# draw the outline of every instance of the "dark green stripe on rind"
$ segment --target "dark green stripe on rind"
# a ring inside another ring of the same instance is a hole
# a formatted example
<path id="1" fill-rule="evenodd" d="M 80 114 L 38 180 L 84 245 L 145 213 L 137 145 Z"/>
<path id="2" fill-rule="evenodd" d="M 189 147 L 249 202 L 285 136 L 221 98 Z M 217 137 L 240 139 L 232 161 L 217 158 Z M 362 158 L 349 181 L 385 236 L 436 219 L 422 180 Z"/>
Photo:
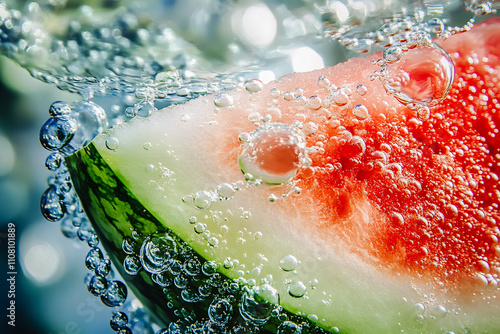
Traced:
<path id="1" fill-rule="evenodd" d="M 92 144 L 66 159 L 66 163 L 70 172 L 74 186 L 84 209 L 109 257 L 124 279 L 127 285 L 145 306 L 153 312 L 159 322 L 167 325 L 173 321 L 184 320 L 188 323 L 202 322 L 208 320 L 208 308 L 213 301 L 223 298 L 232 301 L 233 307 L 231 319 L 225 328 L 245 323 L 237 307 L 242 298 L 243 291 L 239 286 L 235 289 L 230 287 L 231 280 L 214 275 L 210 276 L 201 273 L 194 277 L 189 277 L 188 288 L 196 294 L 200 286 L 209 287 L 211 294 L 202 298 L 195 302 L 186 302 L 181 295 L 182 289 L 175 287 L 173 281 L 176 276 L 167 270 L 164 273 L 170 286 L 163 288 L 153 282 L 149 273 L 142 269 L 137 275 L 129 275 L 124 271 L 123 262 L 127 255 L 121 248 L 124 238 L 131 238 L 134 230 L 142 237 L 136 242 L 135 254 L 139 254 L 143 238 L 153 234 L 167 233 L 176 242 L 178 251 L 174 258 L 182 263 L 195 257 L 201 264 L 207 262 L 160 222 L 145 208 L 122 182 Z M 286 319 L 302 325 L 302 334 L 313 333 L 325 333 L 322 329 L 311 324 L 304 317 L 298 317 L 282 309 L 280 319 L 273 317 L 261 328 L 246 327 L 245 333 L 276 333 L 280 324 Z"/>

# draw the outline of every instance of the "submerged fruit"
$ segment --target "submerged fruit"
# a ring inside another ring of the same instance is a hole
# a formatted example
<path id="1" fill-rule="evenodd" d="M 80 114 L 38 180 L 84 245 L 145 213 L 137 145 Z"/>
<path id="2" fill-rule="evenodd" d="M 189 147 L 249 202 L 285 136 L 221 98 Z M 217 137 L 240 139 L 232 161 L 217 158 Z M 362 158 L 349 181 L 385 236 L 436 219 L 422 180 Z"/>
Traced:
<path id="1" fill-rule="evenodd" d="M 432 108 L 407 106 L 387 94 L 381 82 L 368 80 L 377 67 L 372 63 L 380 54 L 352 60 L 337 66 L 308 73 L 292 74 L 252 92 L 245 87 L 212 101 L 206 97 L 154 113 L 151 117 L 122 124 L 100 135 L 91 145 L 67 159 L 77 190 L 89 216 L 116 263 L 125 263 L 125 272 L 137 273 L 130 284 L 137 295 L 166 323 L 185 317 L 188 322 L 204 321 L 221 332 L 229 331 L 242 320 L 265 331 L 297 332 L 297 326 L 313 329 L 315 324 L 328 331 L 351 333 L 380 333 L 493 332 L 500 329 L 500 308 L 498 282 L 500 272 L 499 217 L 500 192 L 498 178 L 500 163 L 499 127 L 500 55 L 498 44 L 500 21 L 492 19 L 466 33 L 453 36 L 441 45 L 454 63 L 455 79 L 448 97 Z M 164 288 L 165 296 L 157 291 L 153 284 Z M 235 281 L 223 281 L 219 274 Z"/>

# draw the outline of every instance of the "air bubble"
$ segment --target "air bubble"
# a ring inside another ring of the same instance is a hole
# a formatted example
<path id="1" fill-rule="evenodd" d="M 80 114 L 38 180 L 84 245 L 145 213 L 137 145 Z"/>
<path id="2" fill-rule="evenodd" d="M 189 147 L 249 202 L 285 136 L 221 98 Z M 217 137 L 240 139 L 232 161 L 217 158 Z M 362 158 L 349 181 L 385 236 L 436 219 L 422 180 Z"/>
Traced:
<path id="1" fill-rule="evenodd" d="M 108 281 L 103 277 L 97 276 L 93 276 L 89 282 L 87 286 L 88 291 L 95 296 L 100 296 L 104 295 L 107 291 L 108 287 Z"/>
<path id="2" fill-rule="evenodd" d="M 159 236 L 151 236 L 146 238 L 143 243 L 140 250 L 140 258 L 143 268 L 150 273 L 158 273 L 165 270 L 171 257 L 176 255 L 176 243 L 169 235 L 161 235 Z"/>
<path id="3" fill-rule="evenodd" d="M 287 271 L 292 271 L 296 269 L 299 264 L 299 261 L 292 255 L 287 255 L 281 259 L 279 265 L 282 270 Z"/>
<path id="4" fill-rule="evenodd" d="M 194 231 L 199 234 L 203 233 L 205 231 L 206 227 L 206 225 L 200 222 L 194 225 Z"/>
<path id="5" fill-rule="evenodd" d="M 435 44 L 429 46 L 421 46 L 406 52 L 398 62 L 388 65 L 383 76 L 381 78 L 388 93 L 392 95 L 402 103 L 406 105 L 413 103 L 423 105 L 432 106 L 438 103 L 445 98 L 451 87 L 454 76 L 454 65 L 448 54 L 442 48 Z"/>
<path id="6" fill-rule="evenodd" d="M 306 148 L 304 136 L 296 130 L 287 125 L 279 123 L 270 123 L 259 128 L 250 134 L 250 139 L 245 145 L 243 150 L 239 158 L 239 164 L 241 169 L 244 174 L 248 173 L 268 184 L 282 184 L 288 182 L 295 177 L 296 173 L 303 164 L 306 157 Z"/>
<path id="7" fill-rule="evenodd" d="M 119 140 L 115 137 L 109 137 L 108 139 L 107 137 L 105 144 L 107 149 L 115 151 L 119 146 Z"/>
<path id="8" fill-rule="evenodd" d="M 233 97 L 230 95 L 226 93 L 219 93 L 214 97 L 213 101 L 215 105 L 216 106 L 222 108 L 229 108 L 233 106 Z"/>
<path id="9" fill-rule="evenodd" d="M 277 334 L 301 334 L 302 332 L 301 327 L 296 324 L 290 321 L 284 321 L 278 328 Z"/>
<path id="10" fill-rule="evenodd" d="M 289 293 L 292 297 L 299 298 L 303 297 L 306 292 L 307 288 L 305 284 L 301 281 L 293 281 L 289 284 L 288 291 Z"/>
<path id="11" fill-rule="evenodd" d="M 115 331 L 117 331 L 126 326 L 128 322 L 128 316 L 123 312 L 114 312 L 110 321 L 110 327 Z"/>
<path id="12" fill-rule="evenodd" d="M 231 319 L 232 311 L 232 306 L 230 302 L 225 299 L 220 299 L 222 300 L 217 300 L 213 301 L 209 307 L 208 312 L 211 321 L 221 326 L 225 325 Z"/>
<path id="13" fill-rule="evenodd" d="M 244 84 L 245 89 L 249 92 L 252 93 L 257 93 L 261 91 L 263 87 L 263 84 L 261 80 L 257 79 L 249 79 L 251 80 L 247 80 Z"/>
<path id="14" fill-rule="evenodd" d="M 120 281 L 108 281 L 108 287 L 105 293 L 101 296 L 101 300 L 106 306 L 110 307 L 114 307 L 121 306 L 125 302 L 127 295 L 127 289 L 124 283 Z"/>
<path id="15" fill-rule="evenodd" d="M 46 168 L 50 171 L 56 171 L 61 166 L 62 160 L 62 156 L 57 152 L 52 152 L 46 159 L 45 164 Z"/>
<path id="16" fill-rule="evenodd" d="M 337 105 L 342 106 L 348 103 L 349 101 L 349 97 L 344 90 L 337 90 L 333 95 L 333 100 Z"/>
<path id="17" fill-rule="evenodd" d="M 51 117 L 56 118 L 65 118 L 69 117 L 71 113 L 71 109 L 69 105 L 66 103 L 62 101 L 57 101 L 53 103 L 52 103 L 50 107 L 49 108 L 49 113 Z"/>
<path id="18" fill-rule="evenodd" d="M 193 197 L 193 202 L 195 206 L 199 209 L 209 209 L 213 201 L 213 197 L 214 197 L 212 193 L 208 191 L 198 191 Z"/>
<path id="19" fill-rule="evenodd" d="M 50 118 L 42 127 L 40 131 L 40 141 L 43 147 L 49 151 L 60 150 L 72 140 L 77 130 L 77 124 L 74 120 L 70 119 L 58 119 Z"/>
<path id="20" fill-rule="evenodd" d="M 328 78 L 324 77 L 320 76 L 322 77 L 319 77 L 317 83 L 319 88 L 323 89 L 327 89 L 330 85 L 330 80 Z"/>
<path id="21" fill-rule="evenodd" d="M 103 255 L 102 251 L 98 248 L 92 248 L 88 253 L 85 260 L 86 267 L 90 270 L 94 270 L 98 264 L 99 262 L 103 260 Z"/>
<path id="22" fill-rule="evenodd" d="M 356 93 L 361 96 L 367 95 L 365 94 L 368 92 L 368 88 L 364 85 L 361 84 L 356 87 Z"/>
<path id="23" fill-rule="evenodd" d="M 369 112 L 367 107 L 362 104 L 358 104 L 353 108 L 353 112 L 354 116 L 358 119 L 363 120 L 367 119 L 369 116 Z"/>
<path id="24" fill-rule="evenodd" d="M 270 90 L 270 96 L 275 99 L 276 98 L 280 96 L 281 94 L 280 90 L 276 89 L 278 88 L 274 88 Z"/>
<path id="25" fill-rule="evenodd" d="M 284 92 L 283 93 L 283 98 L 288 101 L 290 101 L 294 100 L 295 96 L 294 92 L 288 91 Z"/>
<path id="26" fill-rule="evenodd" d="M 268 322 L 271 317 L 272 312 L 279 304 L 279 293 L 275 288 L 268 284 L 263 284 L 261 285 L 252 287 L 252 289 L 246 289 L 242 297 L 239 307 L 240 315 L 247 321 L 255 325 L 260 326 Z"/>
<path id="27" fill-rule="evenodd" d="M 402 58 L 403 52 L 402 48 L 398 46 L 393 46 L 388 48 L 384 51 L 383 58 L 386 63 L 392 63 L 396 62 Z"/>
<path id="28" fill-rule="evenodd" d="M 45 192 L 42 196 L 40 206 L 42 214 L 46 220 L 53 222 L 61 220 L 64 216 L 66 212 L 66 208 L 63 202 L 64 196 L 60 194 L 55 186 L 50 186 Z"/>
<path id="29" fill-rule="evenodd" d="M 126 273 L 130 275 L 136 275 L 141 271 L 142 267 L 139 257 L 133 255 L 129 255 L 127 256 L 126 256 L 123 263 L 123 267 Z"/>
<path id="30" fill-rule="evenodd" d="M 235 191 L 234 187 L 230 184 L 226 183 L 223 183 L 217 186 L 217 193 L 219 197 L 219 199 L 228 199 L 232 197 L 235 193 Z"/>

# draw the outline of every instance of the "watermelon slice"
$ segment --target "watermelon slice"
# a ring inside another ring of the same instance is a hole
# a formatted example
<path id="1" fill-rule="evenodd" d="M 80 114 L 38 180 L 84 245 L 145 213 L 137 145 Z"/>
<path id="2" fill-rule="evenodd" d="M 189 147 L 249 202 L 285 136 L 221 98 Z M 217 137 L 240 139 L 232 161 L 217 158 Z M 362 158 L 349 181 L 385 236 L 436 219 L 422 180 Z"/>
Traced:
<path id="1" fill-rule="evenodd" d="M 99 237 L 137 296 L 165 323 L 183 318 L 188 322 L 204 321 L 228 333 L 240 318 L 264 332 L 309 330 L 349 333 L 466 333 L 492 333 L 500 331 L 499 277 L 500 273 L 499 189 L 500 149 L 499 135 L 500 57 L 500 19 L 491 19 L 440 44 L 454 63 L 454 80 L 448 95 L 429 109 L 406 105 L 387 93 L 382 82 L 368 79 L 379 67 L 373 64 L 382 54 L 375 54 L 314 72 L 289 75 L 263 86 L 254 80 L 228 94 L 202 97 L 185 104 L 169 107 L 145 119 L 137 118 L 103 133 L 92 144 L 66 159 L 77 191 Z M 434 90 L 439 101 L 445 87 L 434 88 L 446 79 L 435 78 L 439 70 L 419 71 L 409 87 L 428 97 Z M 128 276 L 124 268 L 140 260 L 143 270 Z M 413 62 L 423 61 L 421 53 L 407 53 Z"/>

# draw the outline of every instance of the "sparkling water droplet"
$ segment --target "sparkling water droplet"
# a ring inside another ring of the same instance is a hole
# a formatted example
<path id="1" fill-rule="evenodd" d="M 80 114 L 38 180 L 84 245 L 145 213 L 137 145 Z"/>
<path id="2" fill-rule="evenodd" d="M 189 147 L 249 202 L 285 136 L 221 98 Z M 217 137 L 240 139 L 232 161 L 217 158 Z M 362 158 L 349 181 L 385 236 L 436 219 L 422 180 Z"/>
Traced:
<path id="1" fill-rule="evenodd" d="M 246 90 L 251 93 L 256 93 L 261 91 L 263 87 L 263 84 L 261 80 L 257 79 L 249 79 L 251 80 L 247 80 L 244 84 Z"/>
<path id="2" fill-rule="evenodd" d="M 304 163 L 306 156 L 306 149 L 304 135 L 300 133 L 295 129 L 287 125 L 279 123 L 269 123 L 259 128 L 250 134 L 250 139 L 245 145 L 243 150 L 239 158 L 239 165 L 244 174 L 248 173 L 268 184 L 282 184 L 288 182 L 295 177 L 296 173 Z"/>
<path id="3" fill-rule="evenodd" d="M 119 146 L 119 140 L 115 137 L 109 137 L 108 139 L 107 137 L 105 144 L 107 149 L 112 150 L 116 150 Z"/>
<path id="4" fill-rule="evenodd" d="M 106 306 L 110 307 L 114 307 L 121 306 L 125 302 L 127 295 L 127 289 L 124 283 L 120 281 L 109 281 L 108 286 L 104 294 L 101 295 L 101 300 Z"/>
<path id="5" fill-rule="evenodd" d="M 354 116 L 358 119 L 363 120 L 367 119 L 369 116 L 369 112 L 367 108 L 367 107 L 362 104 L 358 104 L 353 108 L 353 112 Z"/>
<path id="6" fill-rule="evenodd" d="M 385 73 L 382 77 L 386 91 L 394 96 L 402 103 L 406 105 L 412 103 L 431 106 L 436 104 L 446 97 L 451 87 L 454 76 L 454 65 L 450 57 L 442 48 L 435 44 L 431 46 L 423 46 L 407 51 L 404 55 L 398 62 L 388 65 Z"/>
<path id="7" fill-rule="evenodd" d="M 279 265 L 282 270 L 287 271 L 292 271 L 296 269 L 299 264 L 299 261 L 292 255 L 287 255 L 281 259 Z"/>
<path id="8" fill-rule="evenodd" d="M 156 108 L 153 101 L 141 101 L 134 106 L 134 115 L 145 118 L 151 116 L 156 109 Z"/>
<path id="9" fill-rule="evenodd" d="M 281 91 L 276 88 L 272 88 L 270 91 L 270 95 L 272 98 L 276 98 L 280 96 L 281 95 Z"/>
<path id="10" fill-rule="evenodd" d="M 226 93 L 219 93 L 214 97 L 213 101 L 215 105 L 216 106 L 222 108 L 229 108 L 233 106 L 234 101 L 232 96 Z"/>
<path id="11" fill-rule="evenodd" d="M 295 96 L 294 92 L 288 91 L 284 92 L 283 93 L 283 98 L 288 101 L 290 101 L 294 100 Z"/>
<path id="12" fill-rule="evenodd" d="M 343 90 L 337 90 L 333 95 L 333 100 L 337 105 L 342 106 L 348 103 L 349 101 L 349 97 L 345 91 Z"/>

